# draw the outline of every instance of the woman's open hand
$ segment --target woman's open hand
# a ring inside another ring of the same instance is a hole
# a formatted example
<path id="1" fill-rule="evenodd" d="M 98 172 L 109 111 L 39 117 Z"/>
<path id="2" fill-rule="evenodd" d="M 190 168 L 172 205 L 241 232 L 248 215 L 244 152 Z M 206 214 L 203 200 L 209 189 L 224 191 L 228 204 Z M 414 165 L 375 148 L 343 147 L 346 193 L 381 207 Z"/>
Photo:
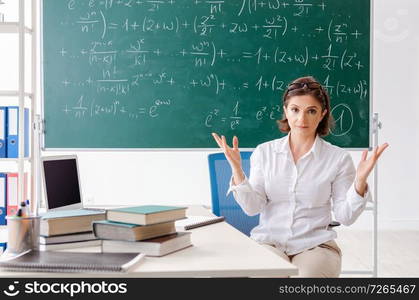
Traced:
<path id="1" fill-rule="evenodd" d="M 385 143 L 380 146 L 375 148 L 371 155 L 367 160 L 368 150 L 363 151 L 361 160 L 358 165 L 357 172 L 357 179 L 362 181 L 366 181 L 370 173 L 373 169 L 378 159 L 386 148 L 389 146 L 388 143 Z"/>
<path id="2" fill-rule="evenodd" d="M 239 142 L 237 137 L 235 135 L 233 138 L 233 148 L 229 147 L 226 141 L 225 136 L 221 136 L 221 137 L 217 134 L 216 133 L 212 133 L 212 135 L 220 148 L 224 153 L 233 171 L 240 171 L 241 169 L 241 159 L 240 152 L 238 148 L 238 146 Z"/>
<path id="3" fill-rule="evenodd" d="M 365 192 L 367 184 L 367 179 L 370 173 L 373 169 L 379 158 L 383 152 L 389 145 L 388 143 L 385 143 L 380 146 L 375 148 L 371 155 L 367 160 L 368 150 L 363 151 L 361 160 L 358 165 L 356 172 L 356 181 L 355 186 L 358 193 L 363 196 Z"/>

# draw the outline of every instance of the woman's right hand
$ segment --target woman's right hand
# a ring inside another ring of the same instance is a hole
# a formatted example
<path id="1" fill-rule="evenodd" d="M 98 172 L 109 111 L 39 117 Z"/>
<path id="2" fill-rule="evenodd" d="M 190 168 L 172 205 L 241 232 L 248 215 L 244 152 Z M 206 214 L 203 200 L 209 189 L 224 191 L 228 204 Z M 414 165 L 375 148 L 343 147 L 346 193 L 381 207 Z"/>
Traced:
<path id="1" fill-rule="evenodd" d="M 238 139 L 235 135 L 233 138 L 233 148 L 232 148 L 228 146 L 224 135 L 220 137 L 217 133 L 212 133 L 212 135 L 217 143 L 218 145 L 224 153 L 232 169 L 233 173 L 242 173 L 242 168 L 240 152 L 238 148 Z"/>

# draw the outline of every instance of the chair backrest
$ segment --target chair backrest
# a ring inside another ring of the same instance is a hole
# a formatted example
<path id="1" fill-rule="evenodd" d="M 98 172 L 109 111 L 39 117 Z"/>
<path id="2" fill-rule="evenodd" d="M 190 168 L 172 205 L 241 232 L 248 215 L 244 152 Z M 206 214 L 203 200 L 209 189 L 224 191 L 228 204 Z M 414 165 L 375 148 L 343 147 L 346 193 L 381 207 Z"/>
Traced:
<path id="1" fill-rule="evenodd" d="M 231 177 L 231 168 L 223 152 L 208 155 L 212 202 L 212 210 L 215 215 L 220 216 L 224 216 L 227 223 L 228 223 L 245 234 L 249 236 L 251 231 L 259 222 L 259 215 L 251 216 L 246 215 L 235 200 L 232 193 L 226 196 L 228 190 Z M 242 166 L 243 170 L 247 176 L 249 176 L 250 168 L 250 157 L 252 152 L 241 152 Z"/>

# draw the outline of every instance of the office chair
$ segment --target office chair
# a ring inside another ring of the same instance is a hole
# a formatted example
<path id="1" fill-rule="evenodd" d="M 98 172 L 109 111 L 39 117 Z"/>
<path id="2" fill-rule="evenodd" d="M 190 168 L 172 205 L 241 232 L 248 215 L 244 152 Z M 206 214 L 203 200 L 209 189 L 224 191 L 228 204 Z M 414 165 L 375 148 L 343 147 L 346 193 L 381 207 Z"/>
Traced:
<path id="1" fill-rule="evenodd" d="M 226 196 L 228 190 L 231 177 L 231 168 L 223 152 L 208 155 L 209 170 L 210 174 L 210 179 L 212 202 L 212 211 L 216 216 L 225 216 L 225 221 L 240 231 L 250 237 L 250 232 L 259 222 L 259 215 L 251 216 L 246 215 L 233 197 L 233 192 Z M 244 173 L 249 177 L 250 165 L 250 157 L 252 152 L 242 151 L 241 153 L 242 165 Z"/>

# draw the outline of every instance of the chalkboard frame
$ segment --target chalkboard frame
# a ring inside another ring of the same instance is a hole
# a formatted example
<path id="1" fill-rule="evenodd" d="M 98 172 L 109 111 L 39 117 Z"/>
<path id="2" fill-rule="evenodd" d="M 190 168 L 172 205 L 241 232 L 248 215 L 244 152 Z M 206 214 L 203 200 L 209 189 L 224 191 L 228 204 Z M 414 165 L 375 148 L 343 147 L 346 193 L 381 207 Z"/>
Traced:
<path id="1" fill-rule="evenodd" d="M 189 151 L 196 152 L 201 152 L 203 151 L 212 152 L 220 150 L 214 141 L 214 148 L 102 148 L 98 147 L 92 148 L 58 148 L 46 147 L 45 138 L 44 122 L 45 118 L 44 99 L 44 69 L 43 28 L 43 0 L 39 0 L 39 7 L 40 14 L 39 23 L 39 27 L 40 53 L 39 57 L 40 61 L 40 72 L 41 116 L 41 148 L 42 151 L 68 151 L 93 152 L 95 151 L 102 152 L 181 152 Z M 374 85 L 373 78 L 374 62 L 373 58 L 374 44 L 374 0 L 364 0 L 370 2 L 370 24 L 369 59 L 369 106 L 368 143 L 369 143 L 368 147 L 363 148 L 343 147 L 346 151 L 357 151 L 372 150 L 373 140 L 373 134 L 375 134 L 375 127 L 373 123 L 374 107 L 373 103 L 374 95 Z M 256 148 L 239 148 L 243 151 L 252 151 Z M 214 139 L 209 134 L 208 139 Z"/>

